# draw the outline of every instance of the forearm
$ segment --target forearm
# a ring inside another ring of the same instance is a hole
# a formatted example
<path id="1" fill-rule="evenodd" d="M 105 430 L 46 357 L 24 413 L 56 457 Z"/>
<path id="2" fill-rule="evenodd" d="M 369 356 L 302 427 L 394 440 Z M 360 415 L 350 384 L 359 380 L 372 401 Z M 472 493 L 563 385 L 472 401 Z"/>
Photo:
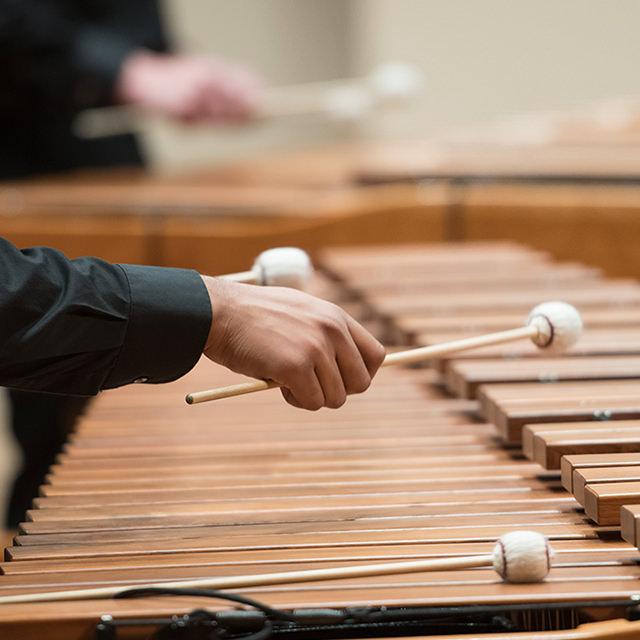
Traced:
<path id="1" fill-rule="evenodd" d="M 21 389 L 90 396 L 103 389 L 124 385 L 139 379 L 151 382 L 165 382 L 181 376 L 194 365 L 204 348 L 211 321 L 211 308 L 208 295 L 200 276 L 192 271 L 110 264 L 97 259 L 68 260 L 57 251 L 41 248 L 20 251 L 4 240 L 0 240 L 0 269 L 4 276 L 0 288 L 0 325 L 2 329 L 0 348 L 0 385 Z"/>

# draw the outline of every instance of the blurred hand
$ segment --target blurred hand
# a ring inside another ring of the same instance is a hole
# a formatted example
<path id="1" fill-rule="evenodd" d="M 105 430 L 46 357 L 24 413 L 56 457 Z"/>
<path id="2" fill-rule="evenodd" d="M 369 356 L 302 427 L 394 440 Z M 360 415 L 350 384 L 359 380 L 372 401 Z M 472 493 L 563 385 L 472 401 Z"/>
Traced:
<path id="1" fill-rule="evenodd" d="M 124 62 L 116 88 L 116 99 L 121 102 L 152 111 L 186 123 L 205 122 L 244 122 L 256 116 L 259 106 L 260 84 L 257 77 L 243 67 L 221 60 L 200 56 L 158 54 L 140 51 L 128 57 Z"/>
<path id="2" fill-rule="evenodd" d="M 275 381 L 281 385 L 284 398 L 290 405 L 310 410 L 316 410 L 322 407 L 338 408 L 344 404 L 347 395 L 363 392 L 368 388 L 385 355 L 384 347 L 368 332 L 340 308 L 332 304 L 296 290 L 277 287 L 261 287 L 229 282 L 219 279 L 203 276 L 212 303 L 213 321 L 204 353 L 212 360 L 240 373 L 256 378 Z"/>

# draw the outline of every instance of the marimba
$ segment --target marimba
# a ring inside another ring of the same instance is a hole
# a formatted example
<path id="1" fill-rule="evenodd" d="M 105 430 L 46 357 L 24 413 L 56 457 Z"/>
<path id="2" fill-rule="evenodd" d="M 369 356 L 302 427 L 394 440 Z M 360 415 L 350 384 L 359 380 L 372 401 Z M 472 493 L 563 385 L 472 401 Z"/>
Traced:
<path id="1" fill-rule="evenodd" d="M 634 638 L 638 627 L 620 621 L 563 633 L 577 624 L 634 615 L 640 575 L 635 535 L 640 436 L 630 413 L 640 411 L 639 384 L 631 375 L 620 381 L 621 358 L 637 368 L 637 354 L 630 343 L 631 353 L 577 353 L 567 360 L 455 357 L 432 369 L 382 370 L 367 394 L 352 398 L 340 411 L 306 414 L 285 405 L 276 391 L 192 407 L 182 404 L 185 391 L 237 381 L 237 377 L 205 361 L 181 381 L 162 387 L 130 386 L 98 397 L 51 472 L 1 567 L 0 597 L 112 585 L 123 587 L 211 576 L 244 575 L 318 567 L 325 568 L 401 559 L 456 557 L 486 552 L 500 535 L 514 529 L 532 529 L 548 535 L 557 553 L 550 577 L 541 584 L 505 584 L 488 568 L 236 589 L 231 595 L 253 598 L 261 609 L 234 606 L 200 595 L 154 594 L 139 598 L 0 605 L 0 636 L 10 638 L 145 638 L 160 627 L 166 637 L 215 624 L 234 633 L 267 632 L 266 617 L 276 634 L 294 628 L 311 637 L 397 636 L 505 632 L 502 637 L 545 638 Z M 639 311 L 633 283 L 624 283 L 625 305 L 615 305 L 616 295 L 605 295 L 610 282 L 589 268 L 556 266 L 545 254 L 504 243 L 386 249 L 326 251 L 321 262 L 331 278 L 317 282 L 316 291 L 337 300 L 359 292 L 352 306 L 376 319 L 377 281 L 416 282 L 401 291 L 425 306 L 412 317 L 442 322 L 447 316 L 432 307 L 418 274 L 453 282 L 448 294 L 464 300 L 470 293 L 462 284 L 468 272 L 474 292 L 501 290 L 490 274 L 504 274 L 505 295 L 516 289 L 520 272 L 525 293 L 533 269 L 541 268 L 555 292 L 593 292 L 594 300 L 586 305 L 599 326 L 617 333 L 616 315 Z M 507 324 L 519 307 L 460 308 L 446 311 L 460 323 L 466 313 Z M 536 452 L 552 448 L 559 462 L 542 469 Z M 383 312 L 386 330 L 396 321 L 391 306 Z M 621 454 L 597 447 L 605 437 Z M 557 630 L 545 635 L 526 633 L 535 630 Z M 403 333 L 400 320 L 392 334 Z"/>
<path id="2" fill-rule="evenodd" d="M 193 268 L 213 273 L 237 270 L 252 256 L 274 244 L 290 243 L 313 251 L 322 246 L 403 243 L 414 241 L 515 239 L 544 250 L 561 259 L 585 261 L 605 269 L 611 275 L 636 277 L 640 271 L 636 241 L 639 231 L 640 174 L 637 170 L 640 145 L 623 143 L 558 145 L 482 144 L 432 140 L 390 141 L 336 145 L 320 149 L 270 154 L 239 163 L 172 176 L 151 176 L 135 172 L 93 173 L 0 184 L 0 232 L 19 246 L 52 245 L 72 256 L 95 255 L 113 261 Z"/>

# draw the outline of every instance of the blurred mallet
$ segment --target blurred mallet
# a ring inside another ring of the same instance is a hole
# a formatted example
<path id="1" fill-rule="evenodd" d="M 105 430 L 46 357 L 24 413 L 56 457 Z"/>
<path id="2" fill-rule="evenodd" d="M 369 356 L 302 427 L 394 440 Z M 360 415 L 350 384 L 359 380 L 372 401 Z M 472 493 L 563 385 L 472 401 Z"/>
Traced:
<path id="1" fill-rule="evenodd" d="M 354 121 L 376 109 L 405 104 L 417 95 L 425 85 L 422 70 L 408 63 L 390 62 L 379 66 L 366 76 L 360 77 L 267 88 L 260 99 L 260 107 L 255 117 L 260 121 L 312 115 L 336 121 Z M 83 110 L 74 121 L 74 133 L 82 138 L 91 139 L 124 134 L 143 127 L 150 115 L 127 105 Z"/>
<path id="2" fill-rule="evenodd" d="M 133 585 L 129 587 L 117 586 L 89 589 L 13 595 L 0 597 L 0 605 L 5 604 L 113 598 L 130 589 L 145 591 L 149 589 L 193 589 L 204 588 L 221 590 L 328 580 L 348 579 L 422 572 L 458 570 L 471 568 L 492 567 L 506 582 L 521 583 L 533 583 L 543 581 L 550 571 L 553 552 L 545 536 L 539 533 L 530 531 L 513 531 L 502 536 L 497 542 L 491 554 L 484 555 L 352 566 L 250 575 L 198 579 L 194 580 Z"/>
<path id="3" fill-rule="evenodd" d="M 493 345 L 512 342 L 526 338 L 530 339 L 537 347 L 549 353 L 556 354 L 564 352 L 579 339 L 582 329 L 582 322 L 579 312 L 572 306 L 563 302 L 546 302 L 535 307 L 530 313 L 525 326 L 518 328 L 455 341 L 388 354 L 383 361 L 382 367 L 397 365 L 409 365 L 467 350 Z M 279 387 L 278 382 L 262 380 L 254 380 L 249 382 L 208 390 L 190 393 L 184 398 L 188 404 L 194 404 L 252 393 L 258 391 Z"/>

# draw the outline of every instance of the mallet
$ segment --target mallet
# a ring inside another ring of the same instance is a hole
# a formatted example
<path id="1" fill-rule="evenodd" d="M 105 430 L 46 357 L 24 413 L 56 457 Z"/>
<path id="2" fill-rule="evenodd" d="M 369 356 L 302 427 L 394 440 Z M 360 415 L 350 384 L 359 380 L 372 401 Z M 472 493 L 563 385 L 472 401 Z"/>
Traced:
<path id="1" fill-rule="evenodd" d="M 307 253 L 299 248 L 291 247 L 280 247 L 267 250 L 258 255 L 251 270 L 227 275 L 220 277 L 237 282 L 267 286 L 280 286 L 299 289 L 304 289 L 313 274 L 313 269 L 311 261 Z"/>
<path id="2" fill-rule="evenodd" d="M 514 531 L 504 535 L 497 541 L 492 554 L 472 556 L 364 565 L 239 576 L 233 576 L 148 584 L 137 584 L 126 587 L 114 586 L 100 588 L 17 595 L 0 597 L 0 604 L 27 603 L 47 601 L 81 600 L 111 598 L 129 589 L 164 589 L 188 588 L 231 589 L 327 580 L 348 579 L 409 573 L 456 570 L 480 567 L 493 567 L 505 581 L 516 583 L 531 583 L 543 581 L 550 571 L 553 552 L 545 536 L 539 533 L 530 531 Z"/>
<path id="3" fill-rule="evenodd" d="M 328 81 L 314 82 L 265 89 L 257 119 L 262 120 L 271 120 L 308 115 L 322 116 L 335 121 L 354 121 L 377 108 L 403 104 L 419 93 L 424 83 L 423 72 L 413 65 L 400 62 L 391 62 L 379 66 L 366 76 Z M 128 105 L 83 110 L 73 123 L 74 132 L 81 138 L 92 139 L 127 133 L 134 129 L 142 128 L 149 115 Z"/>
<path id="4" fill-rule="evenodd" d="M 408 365 L 475 348 L 511 342 L 529 337 L 538 348 L 553 354 L 562 353 L 574 344 L 580 336 L 582 329 L 582 323 L 580 315 L 574 307 L 564 302 L 546 302 L 537 306 L 530 312 L 526 325 L 520 328 L 493 333 L 389 354 L 384 358 L 383 367 L 394 365 Z M 249 382 L 208 390 L 190 393 L 184 398 L 188 404 L 194 404 L 252 393 L 258 391 L 279 387 L 278 382 L 263 380 L 254 380 Z"/>

